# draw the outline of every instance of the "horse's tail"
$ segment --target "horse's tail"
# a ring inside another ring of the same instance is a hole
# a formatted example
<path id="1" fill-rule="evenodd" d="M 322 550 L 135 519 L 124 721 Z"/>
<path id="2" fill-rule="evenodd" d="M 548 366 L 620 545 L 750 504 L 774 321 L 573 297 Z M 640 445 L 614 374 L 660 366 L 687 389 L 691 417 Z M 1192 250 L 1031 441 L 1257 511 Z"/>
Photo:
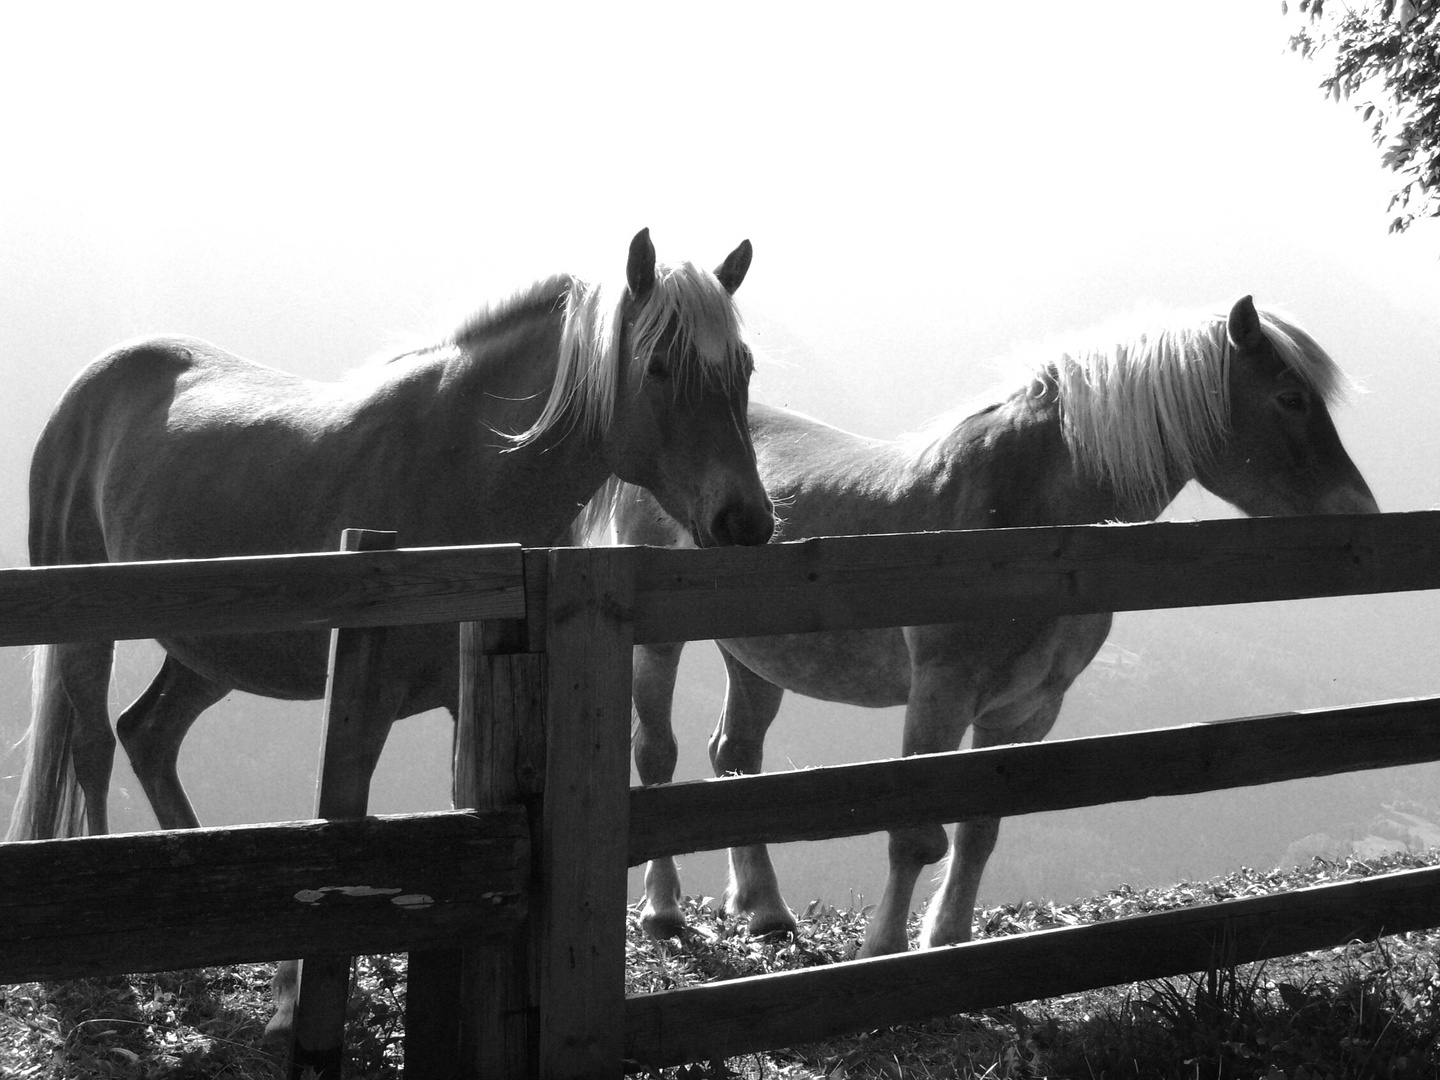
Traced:
<path id="1" fill-rule="evenodd" d="M 72 745 L 76 725 L 75 711 L 61 683 L 55 645 L 41 645 L 34 650 L 32 672 L 32 718 L 27 737 L 28 747 L 20 788 L 5 840 L 25 840 L 79 835 L 82 830 L 84 803 L 74 771 Z"/>

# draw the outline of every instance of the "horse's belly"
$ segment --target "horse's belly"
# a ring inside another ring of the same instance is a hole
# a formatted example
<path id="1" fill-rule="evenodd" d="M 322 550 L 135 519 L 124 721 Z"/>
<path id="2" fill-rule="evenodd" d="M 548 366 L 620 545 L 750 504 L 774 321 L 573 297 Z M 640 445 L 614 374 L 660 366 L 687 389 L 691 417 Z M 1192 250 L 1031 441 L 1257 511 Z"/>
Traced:
<path id="1" fill-rule="evenodd" d="M 328 632 L 320 631 L 300 633 L 221 634 L 161 639 L 160 644 L 179 662 L 216 683 L 263 696 L 291 700 L 307 700 L 323 697 L 325 693 L 328 661 Z"/>
<path id="2" fill-rule="evenodd" d="M 311 700 L 324 697 L 328 672 L 329 633 L 325 631 L 205 635 L 160 641 L 163 647 L 179 662 L 217 683 L 257 695 L 290 700 Z M 434 708 L 454 708 L 458 669 L 458 638 L 454 623 L 390 628 L 385 638 L 378 681 L 404 684 L 399 717 Z"/>
<path id="3" fill-rule="evenodd" d="M 730 639 L 721 642 L 722 647 L 751 670 L 777 686 L 813 698 L 867 707 L 884 707 L 906 704 L 911 686 L 911 659 L 900 629 L 886 629 L 816 633 Z"/>

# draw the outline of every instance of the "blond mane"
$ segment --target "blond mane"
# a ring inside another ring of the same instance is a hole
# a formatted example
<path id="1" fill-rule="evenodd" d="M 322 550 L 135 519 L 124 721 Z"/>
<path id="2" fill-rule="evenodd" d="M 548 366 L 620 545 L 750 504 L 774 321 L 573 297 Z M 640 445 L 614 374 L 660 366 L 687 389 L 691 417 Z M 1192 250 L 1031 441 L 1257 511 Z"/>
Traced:
<path id="1" fill-rule="evenodd" d="M 678 391 L 697 382 L 731 386 L 748 378 L 748 357 L 739 316 L 731 298 L 714 274 L 687 262 L 675 267 L 656 265 L 655 282 L 633 318 L 629 359 L 619 356 L 628 290 L 624 284 L 591 284 L 572 278 L 563 297 L 563 325 L 555 378 L 548 399 L 535 423 L 524 431 L 506 437 L 516 448 L 529 444 L 564 421 L 590 437 L 606 431 L 613 417 L 621 370 L 633 363 L 631 379 L 643 379 L 665 330 L 674 325 L 681 367 L 670 372 Z"/>
<path id="2" fill-rule="evenodd" d="M 1020 393 L 1057 398 L 1062 432 L 1076 464 L 1088 475 L 1111 485 L 1122 498 L 1147 503 L 1166 496 L 1175 475 L 1193 476 L 1209 461 L 1230 427 L 1229 351 L 1225 314 L 1178 313 L 1100 328 L 1069 342 L 1027 352 L 1020 362 L 1020 389 L 1013 383 L 984 397 L 983 404 L 991 405 Z M 1288 316 L 1272 310 L 1259 310 L 1262 329 L 1284 362 L 1330 407 L 1351 388 L 1347 378 L 1323 348 Z M 937 443 L 977 411 L 975 405 L 943 415 L 907 440 L 920 447 Z"/>

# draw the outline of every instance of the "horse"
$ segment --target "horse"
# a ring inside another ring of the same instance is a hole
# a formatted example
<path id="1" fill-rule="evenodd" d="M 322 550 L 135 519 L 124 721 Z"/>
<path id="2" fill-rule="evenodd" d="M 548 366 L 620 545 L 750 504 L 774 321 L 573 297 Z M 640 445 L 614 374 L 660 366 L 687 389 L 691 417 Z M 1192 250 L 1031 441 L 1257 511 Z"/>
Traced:
<path id="1" fill-rule="evenodd" d="M 1166 317 L 1150 325 L 1113 328 L 1025 362 L 1018 381 L 992 394 L 978 410 L 946 414 L 924 431 L 892 442 L 865 438 L 784 409 L 752 402 L 748 416 L 762 478 L 777 509 L 776 542 L 831 535 L 1143 521 L 1155 518 L 1192 478 L 1248 515 L 1378 512 L 1376 501 L 1339 439 L 1328 410 L 1349 385 L 1333 359 L 1289 317 L 1258 309 L 1247 295 L 1223 313 Z M 903 755 L 954 751 L 970 727 L 975 748 L 1040 740 L 1053 728 L 1067 689 L 1105 643 L 1112 614 L 1012 618 L 999 611 L 992 617 L 948 625 L 739 638 L 718 641 L 727 672 L 727 699 L 708 748 L 715 775 L 759 772 L 765 735 L 787 690 L 824 700 L 874 707 L 905 705 Z M 670 782 L 678 755 L 670 712 L 682 643 L 641 645 L 634 649 L 634 757 L 642 784 Z M 939 887 L 927 906 L 920 947 L 968 941 L 980 879 L 998 836 L 998 817 L 959 823 Z M 858 953 L 863 957 L 905 951 L 911 896 L 923 867 L 946 856 L 947 836 L 941 824 L 891 831 L 887 883 Z M 758 845 L 731 850 L 726 908 L 755 934 L 797 931 L 796 918 L 782 898 L 767 849 Z M 612 537 L 622 543 L 686 547 L 684 531 L 645 493 L 621 486 L 613 505 Z M 641 924 L 654 937 L 677 936 L 685 927 L 675 863 L 666 857 L 647 865 Z"/>
<path id="2" fill-rule="evenodd" d="M 36 444 L 30 475 L 30 557 L 33 565 L 275 554 L 333 549 L 346 526 L 395 531 L 403 545 L 552 544 L 612 473 L 650 491 L 698 545 L 763 544 L 774 523 L 744 419 L 753 362 L 732 297 L 748 272 L 753 250 L 745 240 L 714 270 L 659 264 L 647 229 L 630 242 L 624 281 L 591 283 L 564 273 L 539 281 L 477 315 L 442 343 L 359 369 L 334 382 L 312 381 L 257 364 L 190 337 L 157 337 L 124 343 L 90 363 L 67 389 Z M 107 796 L 117 733 L 162 829 L 199 826 L 175 768 L 182 739 L 197 716 L 234 689 L 281 699 L 319 699 L 326 689 L 328 635 L 324 630 L 265 634 L 212 634 L 163 638 L 164 659 L 153 681 L 110 729 L 106 699 L 114 642 L 95 641 L 42 646 L 36 652 L 27 757 L 7 840 L 105 833 Z M 458 709 L 458 645 L 453 624 L 391 629 L 381 662 L 380 693 L 354 721 L 357 734 L 327 771 L 328 816 L 363 816 L 373 771 L 394 720 L 436 708 Z M 286 974 L 272 1039 L 287 1041 Z"/>

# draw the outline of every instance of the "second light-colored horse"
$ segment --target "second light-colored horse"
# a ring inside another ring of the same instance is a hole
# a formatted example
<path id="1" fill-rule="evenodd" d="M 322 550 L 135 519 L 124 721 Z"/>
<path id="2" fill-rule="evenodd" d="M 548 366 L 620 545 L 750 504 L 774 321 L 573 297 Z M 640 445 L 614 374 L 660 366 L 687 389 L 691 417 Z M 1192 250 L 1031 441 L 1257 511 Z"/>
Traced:
<path id="1" fill-rule="evenodd" d="M 1339 396 L 1345 378 L 1315 341 L 1286 317 L 1260 312 L 1246 296 L 1223 315 L 1183 318 L 1095 337 L 1037 360 L 1015 384 L 978 411 L 947 418 L 923 435 L 893 442 L 862 438 L 786 410 L 752 403 L 749 419 L 762 477 L 777 509 L 777 542 L 827 535 L 1141 521 L 1155 518 L 1191 478 L 1250 515 L 1376 512 L 1377 504 L 1336 434 L 1327 406 Z M 987 620 L 900 629 L 728 639 L 719 643 L 728 675 L 727 698 L 708 751 L 716 774 L 759 772 L 765 734 L 787 690 L 822 699 L 872 707 L 905 705 L 903 755 L 955 750 L 969 727 L 976 747 L 1040 740 L 1052 729 L 1067 689 L 1104 643 L 1112 621 L 1109 614 L 1015 619 L 998 610 Z M 643 784 L 669 782 L 677 759 L 670 709 L 682 643 L 639 646 L 634 652 L 635 758 Z M 998 833 L 999 819 L 963 821 L 956 829 L 942 884 L 927 908 L 921 946 L 968 941 L 979 882 Z M 946 855 L 947 835 L 939 823 L 891 832 L 885 894 L 870 920 L 861 955 L 903 951 L 911 897 L 922 868 Z M 728 910 L 747 915 L 752 933 L 795 929 L 764 845 L 732 850 Z M 622 543 L 683 546 L 684 534 L 645 493 L 629 490 L 621 501 L 616 531 Z M 668 857 L 647 866 L 643 925 L 655 936 L 669 936 L 683 928 L 678 874 Z"/>

